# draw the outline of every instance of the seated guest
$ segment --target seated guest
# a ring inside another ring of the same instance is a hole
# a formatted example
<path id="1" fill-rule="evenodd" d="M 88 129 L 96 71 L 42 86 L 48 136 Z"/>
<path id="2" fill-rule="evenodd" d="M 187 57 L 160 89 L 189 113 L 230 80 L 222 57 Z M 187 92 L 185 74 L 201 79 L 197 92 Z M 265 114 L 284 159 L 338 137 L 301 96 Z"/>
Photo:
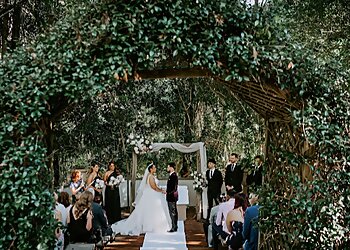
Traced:
<path id="1" fill-rule="evenodd" d="M 64 192 L 60 192 L 58 196 L 58 202 L 61 204 L 65 206 L 65 208 L 69 208 L 67 207 L 71 206 L 70 198 L 68 193 L 63 191 Z"/>
<path id="2" fill-rule="evenodd" d="M 227 215 L 226 223 L 228 230 L 230 233 L 226 239 L 226 244 L 230 246 L 232 250 L 237 250 L 242 248 L 243 242 L 243 234 L 242 236 L 244 218 L 244 214 L 247 208 L 246 199 L 244 194 L 236 194 L 234 198 L 235 198 L 235 203 L 234 210 L 230 211 Z"/>
<path id="3" fill-rule="evenodd" d="M 217 217 L 218 209 L 219 211 L 219 206 L 222 203 L 226 201 L 226 198 L 224 194 L 219 196 L 219 203 L 220 204 L 213 207 L 211 210 L 209 218 L 209 222 L 207 232 L 207 239 L 208 245 L 209 247 L 213 247 L 212 227 L 212 226 L 215 222 Z"/>
<path id="4" fill-rule="evenodd" d="M 67 219 L 68 229 L 70 236 L 70 242 L 74 243 L 75 242 L 89 242 L 91 239 L 92 223 L 93 216 L 91 206 L 92 208 L 93 195 L 90 191 L 86 191 L 82 193 L 74 205 L 70 210 Z"/>
<path id="5" fill-rule="evenodd" d="M 60 222 L 61 222 L 63 226 L 66 226 L 67 216 L 67 211 L 64 205 L 60 203 L 59 204 L 58 197 L 58 196 L 56 192 L 54 192 L 55 206 L 55 210 L 56 210 L 60 212 L 60 220 L 61 218 Z"/>
<path id="6" fill-rule="evenodd" d="M 250 197 L 249 201 L 251 205 L 245 212 L 243 228 L 243 237 L 245 241 L 244 246 L 244 250 L 257 250 L 258 248 L 258 235 L 259 231 L 258 226 L 259 208 L 258 201 L 258 196 L 254 194 L 251 194 Z"/>
<path id="7" fill-rule="evenodd" d="M 62 204 L 65 208 L 66 210 L 66 214 L 67 216 L 69 212 L 71 207 L 72 207 L 72 205 L 70 201 L 70 198 L 68 193 L 63 191 L 63 192 L 60 193 L 58 197 L 58 203 Z"/>
<path id="8" fill-rule="evenodd" d="M 229 211 L 233 210 L 234 209 L 235 199 L 234 200 L 235 191 L 232 189 L 227 191 L 228 199 L 226 202 L 220 204 L 218 210 L 217 217 L 215 223 L 212 224 L 212 228 L 213 234 L 212 232 L 213 241 L 213 245 L 214 249 L 218 249 L 219 242 L 218 237 L 218 235 L 221 235 L 221 237 L 226 237 L 229 232 L 226 225 L 226 217 Z"/>
<path id="9" fill-rule="evenodd" d="M 56 240 L 55 249 L 58 250 L 63 250 L 64 248 L 64 235 L 60 227 L 57 227 L 55 230 L 55 234 Z M 60 222 L 62 221 L 62 216 L 60 211 L 56 209 L 55 208 L 54 215 L 55 219 Z"/>
<path id="10" fill-rule="evenodd" d="M 93 204 L 92 202 L 93 222 L 93 232 L 95 236 L 95 238 L 97 242 L 101 240 L 101 236 L 110 235 L 112 234 L 112 230 L 108 226 L 106 217 L 103 209 L 101 205 L 94 199 Z M 89 188 L 88 191 L 89 191 L 94 194 L 94 190 Z"/>
<path id="11" fill-rule="evenodd" d="M 58 196 L 58 203 L 62 204 L 65 208 L 65 216 L 66 214 L 65 221 L 65 225 L 64 223 L 65 228 L 62 230 L 64 234 L 64 246 L 67 246 L 69 243 L 69 237 L 67 227 L 66 229 L 67 223 L 67 218 L 70 210 L 72 206 L 71 204 L 70 197 L 68 193 L 63 191 L 64 192 L 60 192 L 60 193 Z"/>

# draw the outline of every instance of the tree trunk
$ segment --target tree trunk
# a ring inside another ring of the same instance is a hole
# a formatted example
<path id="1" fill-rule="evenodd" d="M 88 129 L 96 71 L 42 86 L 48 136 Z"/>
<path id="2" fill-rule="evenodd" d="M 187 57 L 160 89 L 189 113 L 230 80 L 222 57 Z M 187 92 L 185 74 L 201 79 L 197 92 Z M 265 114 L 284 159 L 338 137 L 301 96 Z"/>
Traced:
<path id="1" fill-rule="evenodd" d="M 1 22 L 1 58 L 2 58 L 4 53 L 6 53 L 7 49 L 7 45 L 8 29 L 9 13 L 5 14 L 4 15 Z M 8 0 L 4 0 L 3 7 L 5 10 L 8 6 Z"/>
<path id="2" fill-rule="evenodd" d="M 21 5 L 17 3 L 15 3 L 15 5 L 13 13 L 12 33 L 11 48 L 11 49 L 15 49 L 20 39 L 21 21 Z"/>

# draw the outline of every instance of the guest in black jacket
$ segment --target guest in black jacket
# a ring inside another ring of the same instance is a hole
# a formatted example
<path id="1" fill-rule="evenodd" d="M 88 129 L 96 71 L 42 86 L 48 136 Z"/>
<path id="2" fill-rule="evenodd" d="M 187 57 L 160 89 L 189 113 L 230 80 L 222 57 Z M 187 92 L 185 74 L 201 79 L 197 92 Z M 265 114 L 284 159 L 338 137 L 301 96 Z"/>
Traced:
<path id="1" fill-rule="evenodd" d="M 104 236 L 113 234 L 111 228 L 108 227 L 107 220 L 105 213 L 101 205 L 94 199 L 93 204 L 92 202 L 93 222 L 93 231 L 96 238 L 96 241 L 100 241 L 101 233 L 103 237 Z M 89 191 L 93 191 L 95 190 L 91 190 Z"/>
<path id="2" fill-rule="evenodd" d="M 174 162 L 172 162 L 168 164 L 167 169 L 168 174 L 169 172 L 169 177 L 167 183 L 166 195 L 166 199 L 168 203 L 168 205 L 171 221 L 172 219 L 172 227 L 170 231 L 168 232 L 176 232 L 178 228 L 177 225 L 178 217 L 177 204 L 176 204 L 178 200 L 178 177 L 175 171 L 175 166 L 176 166 Z"/>
<path id="3" fill-rule="evenodd" d="M 215 201 L 215 205 L 219 205 L 219 197 L 221 193 L 221 189 L 223 182 L 223 178 L 221 173 L 220 170 L 216 169 L 216 163 L 215 159 L 210 159 L 208 162 L 208 169 L 206 172 L 206 177 L 208 185 L 207 193 L 208 201 L 208 215 L 210 215 L 211 208 L 213 207 Z"/>
<path id="4" fill-rule="evenodd" d="M 226 189 L 229 190 L 233 189 L 236 192 L 241 192 L 242 190 L 243 171 L 242 171 L 241 167 L 238 163 L 239 158 L 238 154 L 234 153 L 233 152 L 230 156 L 228 165 L 226 166 L 225 177 L 225 181 Z"/>

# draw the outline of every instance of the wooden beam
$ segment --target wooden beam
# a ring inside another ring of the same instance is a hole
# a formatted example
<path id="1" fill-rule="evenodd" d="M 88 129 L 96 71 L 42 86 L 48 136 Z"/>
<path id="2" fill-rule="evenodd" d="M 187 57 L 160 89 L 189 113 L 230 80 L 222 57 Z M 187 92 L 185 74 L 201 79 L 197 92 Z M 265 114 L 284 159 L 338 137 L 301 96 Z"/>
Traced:
<path id="1" fill-rule="evenodd" d="M 133 208 L 132 204 L 135 200 L 136 196 L 136 182 L 137 164 L 137 155 L 133 150 L 132 157 L 132 165 L 131 182 L 131 199 L 129 201 L 130 208 L 130 212 L 132 212 Z"/>
<path id="2" fill-rule="evenodd" d="M 137 80 L 145 80 L 160 79 L 169 78 L 167 79 L 180 78 L 194 78 L 205 77 L 209 77 L 213 74 L 209 70 L 202 68 L 185 68 L 183 69 L 170 69 L 148 70 L 144 70 L 136 71 L 134 74 L 134 79 Z"/>
<path id="3" fill-rule="evenodd" d="M 282 101 L 281 99 L 273 97 L 272 95 L 268 95 L 267 93 L 261 94 L 263 93 L 258 94 L 252 91 L 250 91 L 246 89 L 241 88 L 236 90 L 238 94 L 240 94 L 244 97 L 248 97 L 251 99 L 259 102 L 260 101 L 272 106 L 275 106 L 281 109 L 281 106 L 285 108 L 287 107 L 291 107 L 291 104 L 284 100 Z M 288 114 L 288 110 L 286 110 L 287 112 Z"/>

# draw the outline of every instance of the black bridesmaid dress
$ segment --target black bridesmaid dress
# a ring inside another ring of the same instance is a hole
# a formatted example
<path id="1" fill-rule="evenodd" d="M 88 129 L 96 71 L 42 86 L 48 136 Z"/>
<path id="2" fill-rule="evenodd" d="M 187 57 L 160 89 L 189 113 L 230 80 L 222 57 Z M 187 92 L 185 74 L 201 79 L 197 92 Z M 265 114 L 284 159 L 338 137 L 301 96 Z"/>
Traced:
<path id="1" fill-rule="evenodd" d="M 94 201 L 100 204 L 101 203 L 102 205 L 103 200 L 102 200 L 103 198 L 102 193 L 102 189 L 101 192 L 99 192 L 95 190 L 94 199 Z M 93 181 L 92 183 L 93 183 L 92 185 L 95 189 L 96 187 L 96 182 L 97 180 L 101 180 L 103 179 L 99 176 L 97 174 Z"/>
<path id="2" fill-rule="evenodd" d="M 106 185 L 105 194 L 105 209 L 108 221 L 108 224 L 112 224 L 120 220 L 121 220 L 120 196 L 119 191 L 119 186 L 110 186 Z M 111 177 L 117 178 L 118 175 L 117 172 L 113 172 L 108 178 L 107 181 L 107 185 L 110 181 Z"/>

